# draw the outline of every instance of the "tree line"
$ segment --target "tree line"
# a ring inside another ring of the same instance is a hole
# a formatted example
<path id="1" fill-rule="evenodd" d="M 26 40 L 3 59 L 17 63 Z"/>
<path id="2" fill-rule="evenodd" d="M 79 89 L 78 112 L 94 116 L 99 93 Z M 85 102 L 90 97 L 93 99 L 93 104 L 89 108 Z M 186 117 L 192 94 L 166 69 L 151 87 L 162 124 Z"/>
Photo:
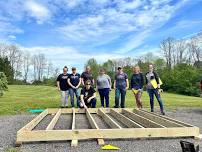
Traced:
<path id="1" fill-rule="evenodd" d="M 138 65 L 141 69 L 142 74 L 148 71 L 148 64 L 154 64 L 156 70 L 159 74 L 163 82 L 163 86 L 162 87 L 165 91 L 178 93 L 182 94 L 189 95 L 199 96 L 201 92 L 200 93 L 199 83 L 202 78 L 202 36 L 199 35 L 190 39 L 183 40 L 177 40 L 173 38 L 168 38 L 162 41 L 159 46 L 159 51 L 157 56 L 155 53 L 150 52 L 140 57 L 136 58 L 126 57 L 128 58 L 112 59 L 107 61 L 99 65 L 96 59 L 92 58 L 87 61 L 85 65 L 90 65 L 92 69 L 95 79 L 98 75 L 100 67 L 106 69 L 107 73 L 112 79 L 114 81 L 117 66 L 122 66 L 124 70 L 128 75 L 129 81 L 133 73 L 133 69 L 134 65 Z"/>
<path id="2" fill-rule="evenodd" d="M 12 45 L 0 43 L 0 71 L 5 73 L 7 77 L 9 85 L 10 84 L 26 84 L 27 82 L 32 80 L 32 82 L 30 83 L 39 84 L 48 79 L 55 77 L 59 71 L 59 69 L 54 67 L 51 61 L 47 59 L 45 55 L 42 53 L 33 54 L 33 56 L 29 51 L 21 49 L 18 46 L 11 44 Z"/>
<path id="3" fill-rule="evenodd" d="M 189 95 L 199 96 L 200 93 L 199 84 L 200 79 L 202 79 L 202 34 L 198 35 L 188 39 L 183 39 L 179 40 L 170 37 L 162 41 L 159 45 L 159 49 L 158 54 L 150 52 L 138 57 L 134 58 L 129 57 L 125 58 L 113 59 L 109 59 L 105 62 L 100 64 L 93 58 L 88 60 L 85 65 L 90 65 L 95 79 L 98 75 L 100 68 L 104 68 L 113 81 L 115 76 L 117 66 L 122 66 L 124 70 L 128 75 L 130 80 L 130 78 L 133 74 L 132 69 L 135 65 L 139 65 L 143 73 L 146 73 L 148 70 L 148 65 L 152 63 L 155 67 L 161 78 L 163 82 L 163 90 L 173 92 Z M 18 46 L 14 45 L 2 44 L 1 42 L 0 47 L 0 72 L 3 72 L 6 76 L 9 84 L 27 84 L 28 80 L 34 80 L 30 83 L 34 84 L 38 84 L 55 85 L 56 78 L 59 72 L 59 69 L 53 66 L 52 62 L 46 58 L 46 57 L 43 53 L 39 53 L 32 55 L 28 51 L 20 49 Z"/>

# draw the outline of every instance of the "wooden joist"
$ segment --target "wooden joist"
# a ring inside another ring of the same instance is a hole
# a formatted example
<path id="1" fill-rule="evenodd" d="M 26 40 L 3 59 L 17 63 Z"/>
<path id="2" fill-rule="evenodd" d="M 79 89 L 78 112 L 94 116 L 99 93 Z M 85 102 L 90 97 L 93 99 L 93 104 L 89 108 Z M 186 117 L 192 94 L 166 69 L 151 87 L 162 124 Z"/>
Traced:
<path id="1" fill-rule="evenodd" d="M 131 119 L 132 120 L 145 127 L 146 128 L 164 128 L 166 127 L 153 121 L 143 117 L 127 110 L 123 109 L 122 111 L 124 115 Z"/>
<path id="2" fill-rule="evenodd" d="M 166 119 L 162 117 L 157 116 L 159 115 L 154 115 L 150 113 L 146 113 L 146 112 L 140 110 L 134 109 L 134 113 L 135 113 L 143 117 L 151 120 L 166 127 L 185 127 L 182 125 L 177 123 Z"/>
<path id="3" fill-rule="evenodd" d="M 90 113 L 88 109 L 86 109 L 86 115 L 88 120 L 90 124 L 93 129 L 99 129 L 98 125 L 97 124 L 94 119 Z M 99 145 L 104 145 L 104 141 L 101 136 L 97 139 Z"/>
<path id="4" fill-rule="evenodd" d="M 57 113 L 56 113 L 54 117 L 49 124 L 46 129 L 47 130 L 53 130 L 53 129 L 57 122 L 61 114 L 61 109 L 59 109 Z"/>
<path id="5" fill-rule="evenodd" d="M 112 118 L 110 118 L 106 113 L 105 114 L 101 108 L 99 109 L 98 110 L 98 115 L 100 115 L 107 124 L 112 128 L 117 128 L 121 129 L 123 127 L 119 126 Z"/>
<path id="6" fill-rule="evenodd" d="M 75 112 L 75 108 L 72 108 L 72 131 L 76 129 L 75 123 L 75 119 L 76 115 Z M 76 147 L 78 144 L 78 139 L 74 137 L 73 139 L 72 137 L 71 143 L 71 147 Z"/>
<path id="7" fill-rule="evenodd" d="M 144 128 L 144 127 L 137 123 L 125 116 L 113 109 L 110 110 L 111 115 L 117 118 L 117 119 L 128 127 L 131 128 Z"/>
<path id="8" fill-rule="evenodd" d="M 25 131 L 30 131 L 36 127 L 43 119 L 44 118 L 48 115 L 48 110 L 47 109 L 41 113 L 37 116 L 31 121 L 17 132 L 20 133 L 22 131 L 27 130 Z"/>
<path id="9" fill-rule="evenodd" d="M 153 113 L 143 110 L 141 110 L 147 113 L 151 113 L 150 114 L 158 116 L 164 118 L 173 122 L 175 122 L 182 125 L 186 127 L 194 127 L 194 126 L 183 122 L 169 117 L 163 115 L 159 115 L 152 112 Z"/>

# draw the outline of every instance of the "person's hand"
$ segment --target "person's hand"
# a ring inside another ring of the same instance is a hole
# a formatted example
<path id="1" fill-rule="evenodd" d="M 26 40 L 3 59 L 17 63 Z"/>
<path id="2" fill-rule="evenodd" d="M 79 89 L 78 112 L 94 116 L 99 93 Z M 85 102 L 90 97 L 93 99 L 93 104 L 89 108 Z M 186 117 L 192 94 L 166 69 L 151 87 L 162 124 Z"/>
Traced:
<path id="1" fill-rule="evenodd" d="M 73 86 L 73 89 L 77 89 L 77 87 Z"/>
<path id="2" fill-rule="evenodd" d="M 128 87 L 124 88 L 127 90 L 130 88 Z"/>
<path id="3" fill-rule="evenodd" d="M 91 101 L 90 97 L 87 101 L 89 103 Z"/>
<path id="4" fill-rule="evenodd" d="M 160 84 L 158 84 L 157 87 L 160 88 Z"/>
<path id="5" fill-rule="evenodd" d="M 58 86 L 58 91 L 62 91 L 61 90 Z"/>
<path id="6" fill-rule="evenodd" d="M 87 109 L 87 107 L 84 103 L 84 108 Z"/>

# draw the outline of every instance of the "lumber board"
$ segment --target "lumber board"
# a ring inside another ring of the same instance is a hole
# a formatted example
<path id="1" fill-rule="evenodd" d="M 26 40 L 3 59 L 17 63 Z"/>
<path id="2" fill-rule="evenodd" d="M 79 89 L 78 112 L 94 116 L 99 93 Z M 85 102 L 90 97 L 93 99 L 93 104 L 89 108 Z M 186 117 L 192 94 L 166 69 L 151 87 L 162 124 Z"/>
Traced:
<path id="1" fill-rule="evenodd" d="M 110 112 L 111 115 L 115 117 L 124 124 L 128 127 L 131 128 L 144 128 L 144 127 L 137 123 L 125 116 L 113 109 L 111 109 Z"/>
<path id="2" fill-rule="evenodd" d="M 86 115 L 89 122 L 91 126 L 91 128 L 95 129 L 99 129 L 98 125 L 97 124 L 94 119 L 90 113 L 88 109 L 86 109 Z M 104 139 L 103 141 L 102 137 L 101 137 L 97 139 L 98 144 L 100 145 L 104 145 Z"/>
<path id="3" fill-rule="evenodd" d="M 110 118 L 106 113 L 105 114 L 101 108 L 99 109 L 98 110 L 98 115 L 100 115 L 105 122 L 112 128 L 117 128 L 121 129 L 123 127 L 119 126 L 112 118 Z"/>
<path id="4" fill-rule="evenodd" d="M 72 131 L 76 129 L 75 123 L 76 117 L 75 119 L 76 115 L 75 112 L 75 108 L 72 108 Z M 71 145 L 71 147 L 76 147 L 78 144 L 78 140 L 74 138 L 72 138 Z"/>
<path id="5" fill-rule="evenodd" d="M 48 115 L 48 110 L 47 109 L 45 110 L 37 116 L 26 125 L 17 132 L 20 132 L 24 130 L 30 131 L 36 127 L 43 119 L 45 117 Z"/>
<path id="6" fill-rule="evenodd" d="M 145 118 L 149 119 L 153 121 L 166 127 L 186 127 L 182 125 L 172 121 L 166 119 L 162 117 L 160 117 L 156 115 L 152 115 L 151 113 L 147 113 L 143 111 L 135 109 L 134 108 L 133 112 L 139 115 L 144 117 Z"/>
<path id="7" fill-rule="evenodd" d="M 71 140 L 75 138 L 79 140 L 90 139 L 98 139 L 101 135 L 103 139 L 113 139 L 124 138 L 122 139 L 129 138 L 145 138 L 166 137 L 170 137 L 168 138 L 177 137 L 195 137 L 199 136 L 199 128 L 197 127 L 185 127 L 181 128 L 177 127 L 175 128 L 137 128 L 117 129 L 82 129 L 71 131 L 73 130 L 44 130 L 24 131 L 19 134 L 17 134 L 17 142 L 23 142 L 44 141 L 53 141 L 58 140 L 56 141 L 67 140 Z"/>
<path id="8" fill-rule="evenodd" d="M 146 128 L 164 128 L 166 127 L 153 121 L 143 117 L 139 115 L 129 111 L 125 109 L 123 109 L 122 112 L 123 114 L 132 120 L 145 127 Z"/>
<path id="9" fill-rule="evenodd" d="M 46 130 L 52 130 L 55 126 L 61 114 L 61 110 L 60 108 L 53 118 L 47 127 Z"/>
<path id="10" fill-rule="evenodd" d="M 143 111 L 151 114 L 154 115 L 164 118 L 173 122 L 175 122 L 182 125 L 186 127 L 194 127 L 196 126 L 186 123 L 185 123 L 181 121 L 168 117 L 164 115 L 160 115 L 153 112 L 152 113 L 145 110 L 141 110 Z"/>

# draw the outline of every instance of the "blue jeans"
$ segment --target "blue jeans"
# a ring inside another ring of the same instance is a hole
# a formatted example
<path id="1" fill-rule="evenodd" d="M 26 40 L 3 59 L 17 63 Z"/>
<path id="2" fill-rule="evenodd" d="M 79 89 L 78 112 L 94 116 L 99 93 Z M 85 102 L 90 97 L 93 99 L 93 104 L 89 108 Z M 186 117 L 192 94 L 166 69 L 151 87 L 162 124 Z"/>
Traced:
<path id="1" fill-rule="evenodd" d="M 121 95 L 121 108 L 125 108 L 125 103 L 126 89 L 122 89 L 116 88 L 115 93 L 115 108 L 119 108 L 119 101 Z"/>
<path id="2" fill-rule="evenodd" d="M 91 99 L 92 100 L 88 103 L 87 104 L 87 100 L 84 100 L 85 103 L 88 108 L 96 108 L 96 98 L 95 98 Z"/>
<path id="3" fill-rule="evenodd" d="M 163 102 L 161 99 L 159 92 L 158 94 L 158 89 L 147 89 L 147 91 L 149 95 L 150 98 L 150 102 L 151 112 L 155 111 L 154 110 L 154 95 L 155 95 L 160 107 L 161 112 L 163 112 L 164 111 Z"/>
<path id="4" fill-rule="evenodd" d="M 74 94 L 75 94 L 77 101 L 77 107 L 79 107 L 79 89 L 76 89 L 70 88 L 69 91 L 71 103 L 71 106 L 74 107 Z"/>
<path id="5" fill-rule="evenodd" d="M 104 88 L 102 89 L 98 89 L 98 90 L 100 97 L 101 102 L 101 106 L 104 107 L 104 99 L 106 102 L 106 107 L 109 107 L 109 93 L 110 89 L 108 88 Z"/>

